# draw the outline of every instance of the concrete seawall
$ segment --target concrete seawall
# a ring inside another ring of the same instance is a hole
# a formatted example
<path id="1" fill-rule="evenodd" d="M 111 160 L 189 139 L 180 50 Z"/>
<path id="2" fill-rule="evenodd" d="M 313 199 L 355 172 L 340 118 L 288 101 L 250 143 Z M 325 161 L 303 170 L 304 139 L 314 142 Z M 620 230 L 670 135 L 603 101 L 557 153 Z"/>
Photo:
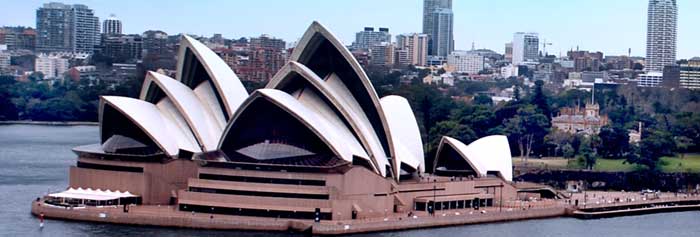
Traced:
<path id="1" fill-rule="evenodd" d="M 558 204 L 549 206 L 525 209 L 505 208 L 501 211 L 497 208 L 488 209 L 484 212 L 467 209 L 444 211 L 440 211 L 434 216 L 421 215 L 413 217 L 395 215 L 384 219 L 367 219 L 340 221 L 322 221 L 318 223 L 308 220 L 266 218 L 185 212 L 179 211 L 173 206 L 132 206 L 127 213 L 120 207 L 92 207 L 71 209 L 43 204 L 41 200 L 32 202 L 31 212 L 35 215 L 43 214 L 47 218 L 132 225 L 186 228 L 229 230 L 276 231 L 289 231 L 309 233 L 316 235 L 332 235 L 390 231 L 487 223 L 562 217 L 573 217 L 587 219 L 666 212 L 696 210 L 700 210 L 700 197 L 695 197 L 672 198 L 623 203 L 607 203 L 577 209 L 572 206 Z"/>
<path id="2" fill-rule="evenodd" d="M 438 213 L 435 217 L 423 216 L 415 218 L 370 219 L 347 221 L 323 221 L 319 223 L 303 220 L 279 219 L 206 214 L 202 213 L 190 213 L 177 211 L 171 206 L 141 206 L 131 207 L 129 212 L 124 212 L 121 207 L 115 207 L 71 209 L 46 205 L 40 202 L 33 202 L 31 210 L 34 215 L 44 214 L 45 218 L 132 225 L 205 229 L 236 230 L 310 232 L 316 235 L 330 235 L 390 231 L 460 225 L 510 221 L 532 219 L 548 218 L 565 216 L 567 212 L 564 206 L 525 210 L 519 210 L 481 213 L 476 211 L 461 213 L 457 216 L 454 211 Z"/>
<path id="3" fill-rule="evenodd" d="M 349 223 L 347 224 L 339 223 L 335 225 L 313 224 L 313 234 L 328 235 L 332 235 L 387 231 L 396 231 L 412 229 L 429 228 L 451 226 L 474 224 L 499 222 L 560 217 L 565 216 L 567 212 L 565 207 L 549 207 L 551 208 L 533 209 L 522 211 L 496 212 L 478 213 L 443 216 L 429 217 L 423 217 L 414 219 L 408 218 L 402 220 L 386 221 L 379 221 L 363 223 Z"/>
<path id="4" fill-rule="evenodd" d="M 649 200 L 636 202 L 620 203 L 593 205 L 586 208 L 581 208 L 571 212 L 571 216 L 582 219 L 591 219 L 612 217 L 634 215 L 638 215 L 655 213 L 700 210 L 700 198 L 696 196 L 692 197 L 686 197 Z"/>
<path id="5" fill-rule="evenodd" d="M 650 214 L 655 213 L 672 212 L 687 211 L 696 210 L 700 210 L 700 205 L 689 205 L 685 206 L 673 206 L 655 207 L 645 208 L 629 209 L 621 210 L 605 211 L 595 212 L 573 211 L 572 216 L 582 219 L 593 219 L 614 217 L 636 215 Z"/>

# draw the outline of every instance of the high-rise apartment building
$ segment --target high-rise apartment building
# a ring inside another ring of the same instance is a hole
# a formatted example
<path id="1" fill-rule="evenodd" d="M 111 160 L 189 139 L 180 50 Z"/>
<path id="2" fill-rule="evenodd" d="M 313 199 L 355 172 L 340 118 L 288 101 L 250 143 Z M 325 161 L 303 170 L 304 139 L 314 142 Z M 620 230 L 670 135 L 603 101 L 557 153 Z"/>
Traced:
<path id="1" fill-rule="evenodd" d="M 648 7 L 646 62 L 645 71 L 649 72 L 653 71 L 657 72 L 661 72 L 664 66 L 671 64 L 675 64 L 676 57 L 677 15 L 677 9 L 676 0 L 650 0 Z"/>
<path id="2" fill-rule="evenodd" d="M 53 2 L 45 4 L 41 8 L 37 9 L 36 15 L 37 41 L 37 50 L 45 52 L 55 51 L 59 51 L 87 53 L 93 53 L 95 45 L 99 45 L 100 38 L 99 33 L 99 20 L 94 14 L 93 10 L 84 5 L 79 4 L 69 5 Z"/>
<path id="3" fill-rule="evenodd" d="M 413 33 L 411 34 L 403 34 L 396 36 L 396 48 L 397 58 L 396 63 L 404 66 L 408 65 L 421 66 L 427 66 L 428 46 L 428 35 L 424 34 Z M 397 57 L 402 55 L 404 50 L 405 52 L 405 57 Z"/>
<path id="4" fill-rule="evenodd" d="M 432 37 L 434 30 L 435 32 L 433 21 L 433 17 L 432 15 L 435 10 L 440 9 L 452 9 L 452 0 L 424 0 L 423 7 L 423 23 L 422 27 L 423 31 L 421 32 L 431 37 Z M 428 48 L 429 52 L 429 55 L 435 55 L 432 51 L 432 42 L 429 42 Z M 428 39 L 431 40 L 433 39 Z"/>
<path id="5" fill-rule="evenodd" d="M 453 13 L 451 9 L 447 8 L 439 8 L 431 13 L 433 27 L 430 37 L 430 42 L 432 49 L 431 48 L 432 55 L 445 58 L 454 50 L 453 27 Z"/>
<path id="6" fill-rule="evenodd" d="M 74 26 L 73 27 L 73 35 L 74 33 L 73 42 L 73 52 L 92 53 L 97 45 L 100 43 L 100 33 L 99 18 L 95 16 L 93 10 L 82 4 L 76 4 L 72 6 L 72 14 Z"/>
<path id="7" fill-rule="evenodd" d="M 539 56 L 539 37 L 537 33 L 533 33 L 517 32 L 514 36 L 512 44 L 512 61 L 514 65 L 519 65 L 525 62 L 536 62 Z"/>
<path id="8" fill-rule="evenodd" d="M 122 22 L 113 14 L 103 22 L 103 33 L 106 35 L 121 35 L 122 33 Z"/>
<path id="9" fill-rule="evenodd" d="M 37 9 L 36 14 L 37 44 L 37 51 L 72 51 L 72 42 L 73 20 L 71 16 L 71 6 L 60 3 L 45 3 L 41 8 Z"/>
<path id="10" fill-rule="evenodd" d="M 356 33 L 356 39 L 354 43 L 353 48 L 358 49 L 369 49 L 373 46 L 378 45 L 384 43 L 391 43 L 391 35 L 388 28 L 380 28 L 376 32 L 373 27 L 365 27 L 364 30 Z"/>

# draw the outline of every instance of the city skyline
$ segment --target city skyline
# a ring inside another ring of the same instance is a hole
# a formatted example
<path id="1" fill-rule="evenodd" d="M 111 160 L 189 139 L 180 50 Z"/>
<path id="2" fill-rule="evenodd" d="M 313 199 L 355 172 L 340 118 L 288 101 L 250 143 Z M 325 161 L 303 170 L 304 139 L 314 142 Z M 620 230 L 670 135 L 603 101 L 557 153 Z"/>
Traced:
<path id="1" fill-rule="evenodd" d="M 394 35 L 415 32 L 420 33 L 422 29 L 422 0 L 400 4 L 396 1 L 369 2 L 364 0 L 348 2 L 338 1 L 329 2 L 317 1 L 275 2 L 272 8 L 270 3 L 242 2 L 213 2 L 196 6 L 171 5 L 158 1 L 144 3 L 128 0 L 116 3 L 90 0 L 62 2 L 68 4 L 85 4 L 95 10 L 95 14 L 103 20 L 113 13 L 123 22 L 125 33 L 141 33 L 146 30 L 159 29 L 171 34 L 185 33 L 209 36 L 218 32 L 229 38 L 251 37 L 269 33 L 290 43 L 299 39 L 297 25 L 304 25 L 316 19 L 331 27 L 346 46 L 352 43 L 355 33 L 366 26 L 388 27 Z M 602 51 L 607 55 L 626 55 L 629 47 L 633 56 L 645 56 L 647 1 L 622 1 L 606 2 L 599 0 L 580 2 L 564 2 L 549 0 L 532 4 L 528 2 L 506 1 L 489 2 L 485 1 L 455 1 L 453 8 L 454 14 L 455 50 L 470 49 L 473 42 L 477 48 L 487 48 L 503 54 L 505 42 L 509 42 L 514 32 L 523 31 L 538 32 L 542 39 L 554 44 L 547 47 L 549 53 L 554 55 L 565 54 L 569 49 L 578 47 L 584 50 Z M 700 55 L 700 48 L 693 46 L 694 39 L 700 37 L 700 32 L 693 29 L 692 22 L 700 22 L 700 16 L 692 13 L 692 9 L 699 9 L 700 1 L 678 0 L 678 59 L 685 59 Z M 48 1 L 24 1 L 6 3 L 7 12 L 1 18 L 2 25 L 19 25 L 36 27 L 34 11 Z M 365 16 L 346 21 L 345 12 L 363 12 Z M 587 11 L 574 12 L 569 9 L 592 9 Z M 249 24 L 249 18 L 255 19 L 256 24 Z M 177 12 L 178 18 L 172 18 L 172 12 Z M 521 16 L 523 12 L 532 13 L 526 17 Z M 245 11 L 230 11 L 236 9 L 249 9 Z M 267 18 L 264 14 L 276 16 Z M 208 17 L 200 16 L 206 12 Z M 246 24 L 234 24 L 239 21 Z"/>

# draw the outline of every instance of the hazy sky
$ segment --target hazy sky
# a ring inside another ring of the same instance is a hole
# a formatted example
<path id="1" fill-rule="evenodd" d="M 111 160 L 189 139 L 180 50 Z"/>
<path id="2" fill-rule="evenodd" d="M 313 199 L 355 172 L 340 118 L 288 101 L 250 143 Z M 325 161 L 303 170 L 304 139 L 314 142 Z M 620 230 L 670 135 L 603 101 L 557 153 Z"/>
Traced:
<path id="1" fill-rule="evenodd" d="M 160 29 L 170 34 L 187 33 L 209 36 L 214 33 L 221 33 L 228 38 L 257 36 L 264 33 L 284 39 L 289 42 L 297 40 L 312 21 L 317 20 L 328 27 L 347 45 L 354 41 L 354 34 L 365 26 L 389 27 L 392 35 L 421 31 L 422 0 L 206 0 L 190 1 L 156 0 L 74 0 L 65 3 L 84 3 L 94 10 L 101 20 L 114 13 L 122 20 L 125 33 L 140 33 L 149 29 Z M 633 55 L 644 56 L 645 52 L 646 15 L 648 0 L 454 0 L 453 7 L 455 16 L 454 29 L 456 49 L 470 49 L 473 41 L 477 48 L 489 48 L 502 53 L 505 43 L 511 40 L 515 31 L 532 31 L 540 33 L 540 39 L 553 43 L 546 50 L 551 54 L 565 53 L 569 49 L 578 45 L 581 49 L 602 51 L 608 55 L 625 55 L 630 47 Z M 700 55 L 700 0 L 678 0 L 679 11 L 678 24 L 678 58 L 687 58 Z M 35 26 L 35 10 L 47 1 L 27 0 L 3 1 L 0 17 L 0 25 L 16 25 Z"/>

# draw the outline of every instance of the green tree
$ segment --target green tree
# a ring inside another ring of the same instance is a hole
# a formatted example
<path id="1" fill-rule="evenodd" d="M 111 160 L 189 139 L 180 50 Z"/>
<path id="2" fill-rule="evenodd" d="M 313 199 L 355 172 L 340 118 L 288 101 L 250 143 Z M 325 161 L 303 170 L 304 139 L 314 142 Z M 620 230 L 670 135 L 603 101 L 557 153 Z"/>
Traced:
<path id="1" fill-rule="evenodd" d="M 564 131 L 556 129 L 551 129 L 551 131 L 545 137 L 545 142 L 551 146 L 552 147 L 554 147 L 554 156 L 558 156 L 560 151 L 561 152 L 563 153 L 563 149 L 566 144 L 570 144 L 572 139 L 572 135 Z"/>
<path id="2" fill-rule="evenodd" d="M 657 130 L 642 138 L 642 140 L 639 144 L 637 154 L 627 156 L 627 162 L 646 166 L 650 170 L 657 170 L 659 161 L 662 156 L 671 155 L 675 145 L 673 138 L 669 132 Z"/>
<path id="3" fill-rule="evenodd" d="M 579 160 L 581 163 L 585 168 L 586 169 L 592 170 L 595 165 L 597 160 L 597 156 L 593 148 L 592 144 L 592 140 L 589 138 L 587 139 L 583 139 L 585 140 L 581 143 L 581 147 L 579 149 Z"/>
<path id="4" fill-rule="evenodd" d="M 537 144 L 541 145 L 544 141 L 544 137 L 548 132 L 550 124 L 545 115 L 538 113 L 535 107 L 531 105 L 528 105 L 519 109 L 517 114 L 506 122 L 505 130 L 510 140 L 515 142 L 521 158 L 526 161 L 529 157 L 533 150 L 533 147 Z"/>
<path id="5" fill-rule="evenodd" d="M 14 77 L 10 76 L 0 76 L 0 120 L 18 120 L 18 110 L 16 106 L 12 101 L 12 93 L 11 89 L 16 83 Z"/>
<path id="6" fill-rule="evenodd" d="M 685 153 L 689 150 L 687 149 L 693 145 L 693 140 L 685 136 L 678 136 L 674 138 L 676 147 L 676 149 L 680 154 L 680 158 L 683 159 L 685 155 Z"/>
<path id="7" fill-rule="evenodd" d="M 562 148 L 563 157 L 566 158 L 573 158 L 575 155 L 575 150 L 570 143 L 566 143 Z"/>
<path id="8" fill-rule="evenodd" d="M 601 141 L 597 147 L 598 152 L 601 156 L 610 158 L 614 158 L 618 159 L 623 157 L 625 153 L 629 152 L 629 136 L 628 131 L 620 126 L 612 126 L 608 125 L 601 128 L 599 135 Z"/>
<path id="9" fill-rule="evenodd" d="M 481 105 L 493 106 L 493 100 L 489 96 L 482 94 L 480 94 L 474 97 L 474 104 Z"/>
<path id="10" fill-rule="evenodd" d="M 513 93 L 514 99 L 515 101 L 519 101 L 521 98 L 520 92 L 520 88 L 519 86 L 515 86 Z"/>
<path id="11" fill-rule="evenodd" d="M 544 115 L 549 119 L 547 120 L 551 119 L 551 110 L 548 99 L 543 90 L 544 82 L 541 80 L 537 80 L 535 83 L 535 87 L 532 96 L 530 100 L 530 103 L 536 106 L 538 112 Z"/>

